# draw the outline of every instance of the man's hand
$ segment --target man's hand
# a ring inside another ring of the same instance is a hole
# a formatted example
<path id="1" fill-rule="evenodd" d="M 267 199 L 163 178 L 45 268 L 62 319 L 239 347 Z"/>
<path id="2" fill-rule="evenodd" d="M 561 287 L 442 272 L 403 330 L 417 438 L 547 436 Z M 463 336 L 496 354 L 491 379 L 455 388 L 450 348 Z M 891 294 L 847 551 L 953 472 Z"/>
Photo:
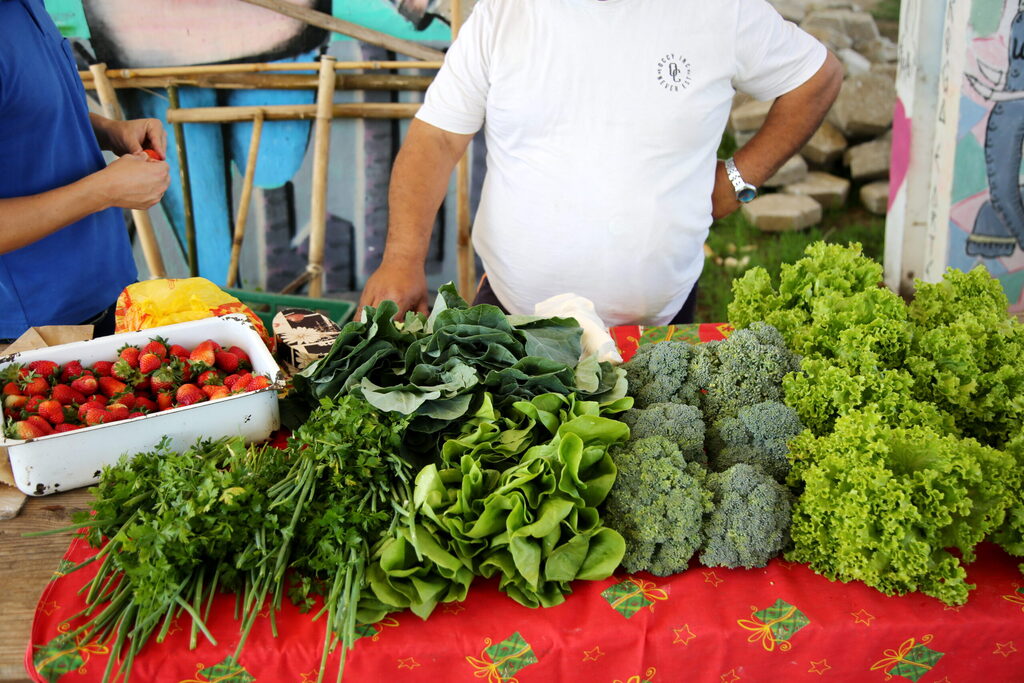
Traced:
<path id="1" fill-rule="evenodd" d="M 162 158 L 166 158 L 167 136 L 162 124 L 158 119 L 149 118 L 120 121 L 109 119 L 92 113 L 90 116 L 97 139 L 102 149 L 110 151 L 119 156 L 140 152 L 145 149 L 154 149 Z"/>
<path id="2" fill-rule="evenodd" d="M 122 156 L 94 175 L 98 189 L 108 206 L 131 209 L 147 209 L 156 204 L 162 197 L 170 182 L 169 168 L 166 162 L 152 160 L 141 150 L 136 153 Z"/>
<path id="3" fill-rule="evenodd" d="M 426 277 L 422 267 L 394 266 L 385 261 L 368 279 L 360 297 L 357 320 L 366 306 L 377 306 L 385 300 L 391 300 L 398 304 L 399 316 L 403 316 L 406 311 L 411 311 L 427 314 L 429 310 Z"/>

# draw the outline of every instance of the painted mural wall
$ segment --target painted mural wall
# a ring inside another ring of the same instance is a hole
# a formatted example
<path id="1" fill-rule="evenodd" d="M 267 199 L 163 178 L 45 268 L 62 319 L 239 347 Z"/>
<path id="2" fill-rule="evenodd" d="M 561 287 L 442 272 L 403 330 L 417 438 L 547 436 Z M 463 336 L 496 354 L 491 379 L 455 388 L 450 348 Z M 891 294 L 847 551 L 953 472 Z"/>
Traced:
<path id="1" fill-rule="evenodd" d="M 235 0 L 45 0 L 48 11 L 72 44 L 81 69 L 98 60 L 113 68 L 274 61 L 312 62 L 325 52 L 342 61 L 395 59 L 392 54 Z M 379 262 L 387 225 L 387 188 L 391 165 L 408 123 L 384 120 L 339 120 L 332 124 L 328 201 L 328 235 L 325 258 L 325 293 L 357 291 Z M 302 272 L 306 264 L 311 177 L 311 123 L 307 121 L 274 121 L 265 123 L 255 173 L 256 188 L 243 248 L 240 278 L 244 288 L 278 291 Z M 229 262 L 232 227 L 253 124 L 185 124 L 185 136 L 199 250 L 199 274 L 223 285 Z M 448 9 L 445 0 L 289 0 L 374 29 L 442 48 L 450 42 L 450 29 L 442 18 Z M 161 211 L 151 211 L 170 276 L 186 276 L 188 271 L 183 254 L 184 208 L 177 158 L 172 152 L 168 157 L 174 181 L 161 204 Z M 180 107 L 314 103 L 314 91 L 226 90 L 180 88 Z M 433 286 L 455 278 L 454 202 L 447 201 L 435 227 L 428 265 L 429 278 Z M 168 97 L 163 90 L 119 90 L 119 96 L 127 117 L 152 116 L 166 120 Z M 419 93 L 339 91 L 334 101 L 413 102 L 422 98 Z M 173 129 L 167 125 L 170 151 L 174 149 Z"/>
<path id="2" fill-rule="evenodd" d="M 1024 142 L 1024 0 L 973 0 L 968 23 L 962 92 L 960 100 L 949 224 L 948 265 L 966 271 L 981 262 L 1001 281 L 1014 311 L 1024 311 L 1024 202 L 1021 191 L 1022 149 Z"/>

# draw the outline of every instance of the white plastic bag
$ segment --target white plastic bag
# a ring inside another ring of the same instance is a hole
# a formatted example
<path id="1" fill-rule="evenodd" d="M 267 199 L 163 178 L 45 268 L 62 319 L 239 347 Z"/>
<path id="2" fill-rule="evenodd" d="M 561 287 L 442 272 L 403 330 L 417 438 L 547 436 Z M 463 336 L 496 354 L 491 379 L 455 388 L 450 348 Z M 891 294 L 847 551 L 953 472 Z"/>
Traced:
<path id="1" fill-rule="evenodd" d="M 575 318 L 583 330 L 582 339 L 583 354 L 581 360 L 590 356 L 596 356 L 597 360 L 619 364 L 623 362 L 616 345 L 605 324 L 597 314 L 593 303 L 588 299 L 569 292 L 551 297 L 535 305 L 534 314 L 538 316 Z"/>

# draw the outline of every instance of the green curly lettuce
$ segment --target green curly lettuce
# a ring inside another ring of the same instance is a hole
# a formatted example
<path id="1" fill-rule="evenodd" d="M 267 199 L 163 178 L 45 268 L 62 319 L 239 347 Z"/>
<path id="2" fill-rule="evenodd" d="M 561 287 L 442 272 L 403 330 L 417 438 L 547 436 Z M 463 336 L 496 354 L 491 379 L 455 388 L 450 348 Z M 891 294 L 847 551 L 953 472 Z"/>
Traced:
<path id="1" fill-rule="evenodd" d="M 793 508 L 792 549 L 786 556 L 792 561 L 809 563 L 812 569 L 832 580 L 859 580 L 889 595 L 920 591 L 950 604 L 963 604 L 970 589 L 963 564 L 973 561 L 976 544 L 1002 524 L 1010 498 L 1006 482 L 1012 478 L 1015 463 L 1009 455 L 971 440 L 942 435 L 926 427 L 891 427 L 874 411 L 860 411 L 837 419 L 834 432 L 818 438 L 806 431 L 790 442 L 792 468 L 788 483 L 802 491 Z"/>

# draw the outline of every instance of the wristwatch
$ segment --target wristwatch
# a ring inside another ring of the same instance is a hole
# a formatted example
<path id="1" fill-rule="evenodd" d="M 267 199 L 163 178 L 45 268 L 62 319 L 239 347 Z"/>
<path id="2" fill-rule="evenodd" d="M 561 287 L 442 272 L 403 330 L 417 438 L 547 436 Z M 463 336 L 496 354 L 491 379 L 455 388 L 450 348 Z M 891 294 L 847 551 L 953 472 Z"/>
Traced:
<path id="1" fill-rule="evenodd" d="M 736 166 L 733 158 L 731 157 L 725 160 L 725 166 L 727 175 L 735 190 L 738 201 L 742 203 L 747 203 L 754 199 L 757 195 L 757 188 L 744 180 Z"/>

